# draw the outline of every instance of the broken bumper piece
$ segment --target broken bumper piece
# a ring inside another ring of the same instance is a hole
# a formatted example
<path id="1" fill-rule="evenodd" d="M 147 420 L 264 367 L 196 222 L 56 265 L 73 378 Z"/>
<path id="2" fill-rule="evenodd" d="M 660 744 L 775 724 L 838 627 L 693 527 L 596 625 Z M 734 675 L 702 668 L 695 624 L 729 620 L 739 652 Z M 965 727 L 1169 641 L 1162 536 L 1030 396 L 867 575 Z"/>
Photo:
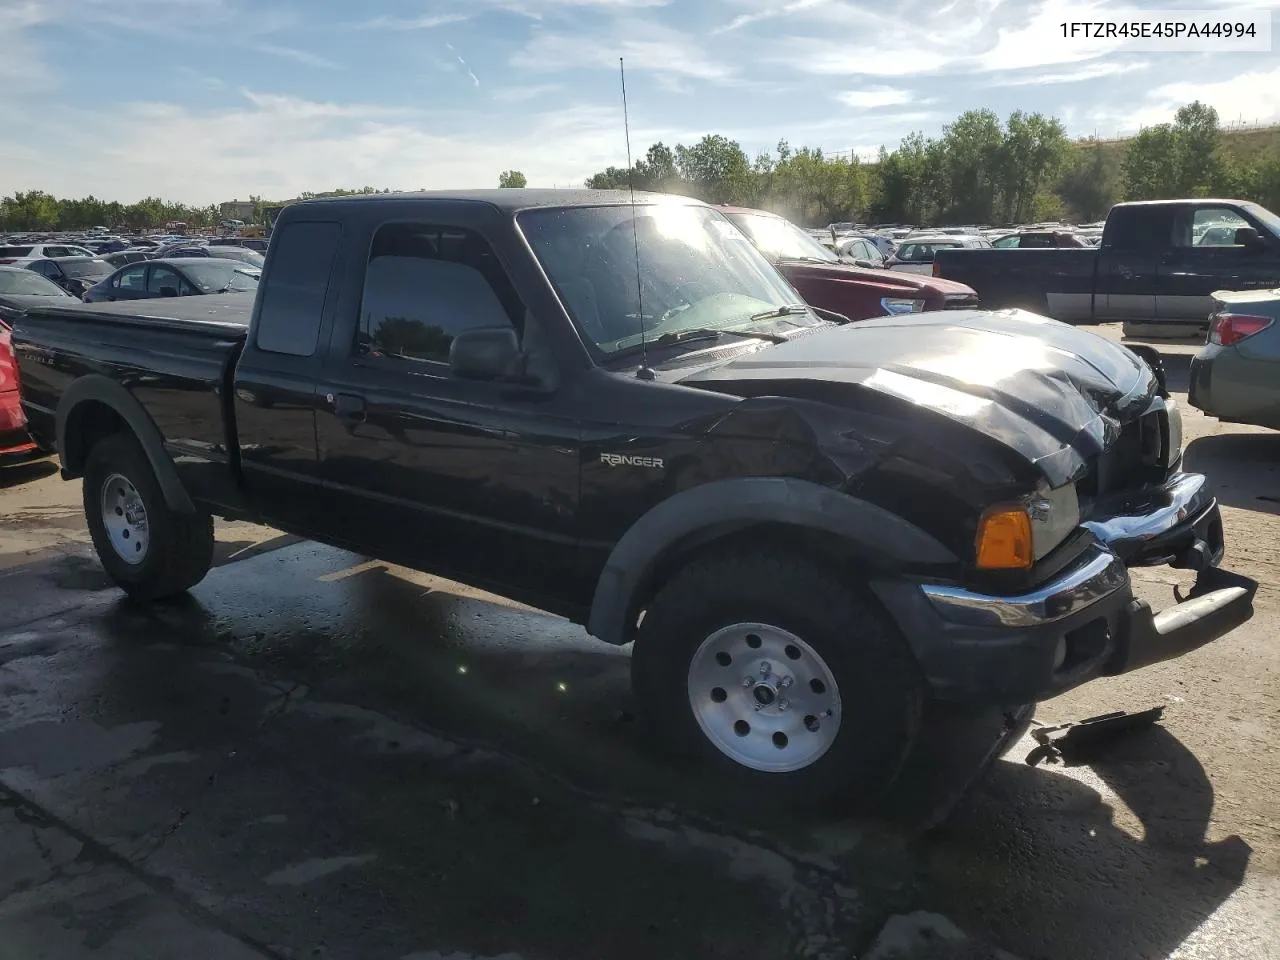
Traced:
<path id="1" fill-rule="evenodd" d="M 1017 595 L 992 595 L 941 584 L 879 583 L 875 589 L 903 629 L 935 693 L 944 699 L 991 704 L 1013 704 L 1040 701 L 1100 676 L 1121 674 L 1183 655 L 1228 633 L 1252 617 L 1256 581 L 1216 567 L 1224 554 L 1220 510 L 1198 475 L 1178 474 L 1162 489 L 1145 495 L 1144 510 L 1118 514 L 1089 527 L 1096 541 L 1072 566 L 1038 589 Z M 1147 565 L 1162 563 L 1197 570 L 1196 584 L 1183 600 L 1158 612 L 1133 595 L 1127 565 Z"/>

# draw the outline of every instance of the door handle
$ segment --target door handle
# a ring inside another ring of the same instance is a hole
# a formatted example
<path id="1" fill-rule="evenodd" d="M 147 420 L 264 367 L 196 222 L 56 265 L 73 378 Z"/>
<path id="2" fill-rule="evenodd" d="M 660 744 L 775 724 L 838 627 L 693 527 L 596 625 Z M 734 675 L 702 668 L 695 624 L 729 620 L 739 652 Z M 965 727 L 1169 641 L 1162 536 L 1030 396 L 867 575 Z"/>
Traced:
<path id="1" fill-rule="evenodd" d="M 341 419 L 362 422 L 366 419 L 366 407 L 364 397 L 348 394 L 340 393 L 338 394 L 329 394 L 326 398 L 332 405 L 335 416 Z"/>

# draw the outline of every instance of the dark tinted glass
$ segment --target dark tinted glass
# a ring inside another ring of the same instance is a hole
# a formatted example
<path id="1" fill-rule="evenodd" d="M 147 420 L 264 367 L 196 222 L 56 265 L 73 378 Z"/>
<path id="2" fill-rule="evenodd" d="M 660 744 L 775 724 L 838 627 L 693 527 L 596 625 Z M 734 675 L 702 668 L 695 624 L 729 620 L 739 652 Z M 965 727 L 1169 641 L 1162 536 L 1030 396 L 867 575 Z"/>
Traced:
<path id="1" fill-rule="evenodd" d="M 370 354 L 447 363 L 452 339 L 465 329 L 515 325 L 524 314 L 511 284 L 488 243 L 475 232 L 459 228 L 414 224 L 395 224 L 382 227 L 375 236 L 366 273 L 361 312 L 362 348 Z"/>
<path id="2" fill-rule="evenodd" d="M 1104 234 L 1105 245 L 1111 249 L 1133 252 L 1153 252 L 1167 249 L 1172 243 L 1175 208 L 1170 206 L 1113 207 L 1106 224 Z"/>
<path id="3" fill-rule="evenodd" d="M 270 270 L 266 277 L 256 329 L 256 342 L 259 349 L 270 352 L 300 356 L 312 356 L 315 351 L 333 264 L 341 233 L 340 226 L 333 222 L 296 222 L 287 225 L 278 234 Z"/>

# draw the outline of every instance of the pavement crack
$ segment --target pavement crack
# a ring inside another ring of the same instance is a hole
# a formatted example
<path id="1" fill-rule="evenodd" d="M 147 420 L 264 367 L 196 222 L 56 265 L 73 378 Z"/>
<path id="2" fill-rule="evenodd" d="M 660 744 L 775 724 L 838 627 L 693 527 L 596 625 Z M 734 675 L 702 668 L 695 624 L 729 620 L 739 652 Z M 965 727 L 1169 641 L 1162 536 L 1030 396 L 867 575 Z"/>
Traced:
<path id="1" fill-rule="evenodd" d="M 181 891 L 170 881 L 144 869 L 140 862 L 136 862 L 72 824 L 0 780 L 0 806 L 7 806 L 23 813 L 28 824 L 37 819 L 79 842 L 83 846 L 79 859 L 90 860 L 119 869 L 160 897 L 168 900 L 195 922 L 217 930 L 238 941 L 248 948 L 271 960 L 290 960 L 291 954 L 263 941 L 244 931 Z M 187 815 L 184 811 L 166 831 L 165 839 L 178 829 Z"/>
<path id="2" fill-rule="evenodd" d="M 295 681 L 287 686 L 268 677 L 262 676 L 262 682 L 280 694 L 278 699 L 267 705 L 259 722 L 259 726 L 264 726 L 287 712 L 298 702 L 304 699 L 309 694 L 309 687 L 305 684 Z"/>
<path id="3" fill-rule="evenodd" d="M 32 841 L 43 860 L 47 863 L 54 865 L 52 850 L 40 837 L 39 828 L 34 824 L 29 824 Z"/>
<path id="4" fill-rule="evenodd" d="M 174 821 L 165 828 L 155 839 L 149 849 L 144 853 L 131 859 L 134 864 L 141 865 L 154 856 L 181 827 L 190 815 L 190 811 L 186 809 L 180 809 Z"/>

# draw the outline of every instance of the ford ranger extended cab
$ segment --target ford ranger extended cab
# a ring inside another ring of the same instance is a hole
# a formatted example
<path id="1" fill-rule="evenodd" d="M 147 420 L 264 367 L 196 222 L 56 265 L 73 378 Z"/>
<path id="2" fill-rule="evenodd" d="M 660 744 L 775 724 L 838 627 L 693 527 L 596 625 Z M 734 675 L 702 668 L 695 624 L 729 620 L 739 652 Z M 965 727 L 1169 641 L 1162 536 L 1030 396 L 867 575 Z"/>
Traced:
<path id="1" fill-rule="evenodd" d="M 1124 321 L 1126 334 L 1186 336 L 1207 327 L 1214 290 L 1270 289 L 1280 283 L 1280 217 L 1255 203 L 1233 200 L 1198 199 L 1120 203 L 1109 211 L 1099 248 L 1032 250 L 1020 249 L 940 250 L 934 262 L 934 275 L 971 285 L 987 308 L 1021 307 L 1068 323 Z"/>
<path id="2" fill-rule="evenodd" d="M 1119 344 L 1025 312 L 949 311 L 844 323 L 822 321 L 750 242 L 715 209 L 685 198 L 607 192 L 501 190 L 314 200 L 281 211 L 257 293 L 31 309 L 15 323 L 23 405 L 34 437 L 58 453 L 65 478 L 83 478 L 83 504 L 99 559 L 120 588 L 143 601 L 194 586 L 211 566 L 212 516 L 243 518 L 453 579 L 570 617 L 603 642 L 631 645 L 635 695 L 655 733 L 751 785 L 800 802 L 871 797 L 892 782 L 913 742 L 926 698 L 1016 710 L 1095 678 L 1133 670 L 1215 640 L 1250 617 L 1256 583 L 1221 569 L 1224 529 L 1204 476 L 1181 472 L 1181 418 L 1158 369 Z M 1128 567 L 1155 563 L 1197 570 L 1191 594 L 1158 613 L 1132 595 Z"/>

